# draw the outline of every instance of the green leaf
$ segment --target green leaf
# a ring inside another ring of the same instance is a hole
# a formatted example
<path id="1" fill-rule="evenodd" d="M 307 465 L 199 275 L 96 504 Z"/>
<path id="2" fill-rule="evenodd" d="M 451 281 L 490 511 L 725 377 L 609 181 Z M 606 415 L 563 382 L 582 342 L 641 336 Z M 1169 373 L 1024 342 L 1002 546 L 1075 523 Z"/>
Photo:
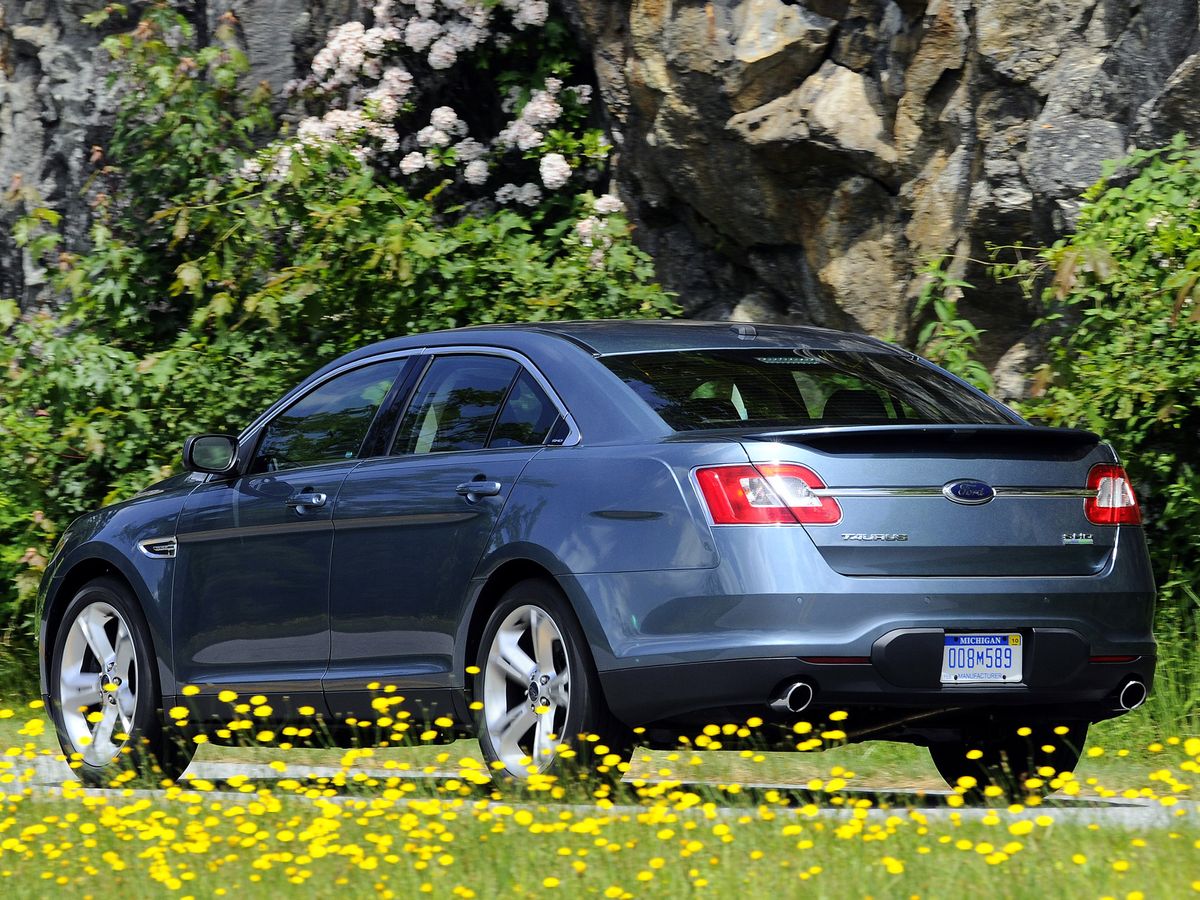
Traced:
<path id="1" fill-rule="evenodd" d="M 0 332 L 8 331 L 16 322 L 20 314 L 20 310 L 15 300 L 9 299 L 0 299 Z"/>
<path id="2" fill-rule="evenodd" d="M 176 279 L 172 286 L 172 294 L 178 294 L 185 290 L 198 294 L 203 281 L 203 277 L 200 268 L 195 262 L 189 261 L 178 266 L 175 271 Z"/>

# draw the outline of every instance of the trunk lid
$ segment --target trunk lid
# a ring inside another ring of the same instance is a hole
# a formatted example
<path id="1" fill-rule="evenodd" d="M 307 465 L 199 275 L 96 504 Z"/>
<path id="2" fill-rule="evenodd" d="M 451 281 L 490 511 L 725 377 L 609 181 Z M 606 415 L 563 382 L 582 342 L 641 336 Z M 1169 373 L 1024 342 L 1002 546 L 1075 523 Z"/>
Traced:
<path id="1" fill-rule="evenodd" d="M 1087 474 L 1094 464 L 1114 462 L 1114 453 L 1091 432 L 1020 425 L 888 425 L 768 431 L 737 434 L 752 462 L 794 462 L 816 471 L 842 508 L 842 518 L 836 525 L 806 525 L 805 529 L 829 566 L 840 574 L 862 576 L 1090 576 L 1104 569 L 1117 543 L 1118 527 L 1092 525 L 1085 516 Z"/>

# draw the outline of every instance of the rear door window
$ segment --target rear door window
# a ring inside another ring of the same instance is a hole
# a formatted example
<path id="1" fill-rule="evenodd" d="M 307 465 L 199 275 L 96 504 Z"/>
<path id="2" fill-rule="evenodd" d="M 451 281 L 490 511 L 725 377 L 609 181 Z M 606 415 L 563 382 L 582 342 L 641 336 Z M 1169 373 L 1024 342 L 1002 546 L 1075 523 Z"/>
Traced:
<path id="1" fill-rule="evenodd" d="M 901 424 L 1012 424 L 1015 420 L 995 403 L 917 361 L 899 354 L 844 351 L 772 350 L 703 350 L 613 355 L 600 359 L 676 431 L 718 428 Z"/>
<path id="2" fill-rule="evenodd" d="M 557 409 L 531 375 L 523 370 L 509 393 L 488 444 L 490 448 L 533 446 L 544 444 L 559 417 Z"/>
<path id="3" fill-rule="evenodd" d="M 401 421 L 391 452 L 395 454 L 424 454 L 442 452 L 478 450 L 486 447 L 498 414 L 521 367 L 514 361 L 503 357 L 463 354 L 435 358 L 424 375 Z"/>

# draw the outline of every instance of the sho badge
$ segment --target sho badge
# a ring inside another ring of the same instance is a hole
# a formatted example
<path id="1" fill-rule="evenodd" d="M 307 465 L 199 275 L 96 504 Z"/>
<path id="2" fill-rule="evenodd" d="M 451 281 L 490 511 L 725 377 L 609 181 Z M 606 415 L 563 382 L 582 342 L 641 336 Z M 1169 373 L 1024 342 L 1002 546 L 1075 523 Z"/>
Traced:
<path id="1" fill-rule="evenodd" d="M 906 542 L 909 538 L 908 534 L 904 533 L 842 533 L 840 538 L 844 541 L 875 542 Z"/>
<path id="2" fill-rule="evenodd" d="M 1089 533 L 1064 533 L 1062 536 L 1062 545 L 1091 545 L 1094 543 L 1093 534 Z"/>

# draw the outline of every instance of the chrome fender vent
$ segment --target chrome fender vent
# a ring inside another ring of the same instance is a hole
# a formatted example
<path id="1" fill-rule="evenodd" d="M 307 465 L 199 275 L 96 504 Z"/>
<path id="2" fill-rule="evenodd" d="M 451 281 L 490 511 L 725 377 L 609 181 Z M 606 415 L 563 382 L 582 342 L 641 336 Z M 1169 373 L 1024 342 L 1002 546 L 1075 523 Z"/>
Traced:
<path id="1" fill-rule="evenodd" d="M 177 540 L 173 537 L 155 538 L 140 541 L 137 545 L 139 550 L 147 557 L 158 559 L 168 559 L 175 558 L 177 553 Z"/>

